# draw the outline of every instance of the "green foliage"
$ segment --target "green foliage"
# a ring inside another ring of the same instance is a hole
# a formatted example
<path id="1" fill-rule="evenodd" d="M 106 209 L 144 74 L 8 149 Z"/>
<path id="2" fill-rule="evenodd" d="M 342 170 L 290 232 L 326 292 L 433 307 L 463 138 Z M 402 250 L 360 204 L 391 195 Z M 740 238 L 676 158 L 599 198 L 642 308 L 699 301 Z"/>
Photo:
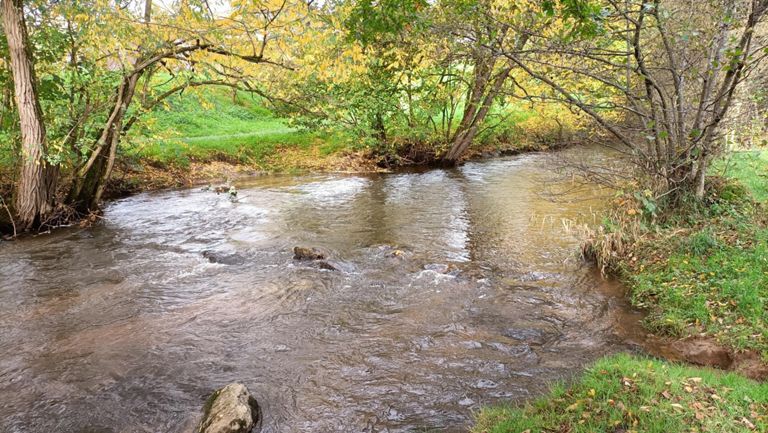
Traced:
<path id="1" fill-rule="evenodd" d="M 386 43 L 396 40 L 401 33 L 406 30 L 424 30 L 428 24 L 422 12 L 430 6 L 426 0 L 362 0 L 353 2 L 352 10 L 345 21 L 345 25 L 347 29 L 349 38 L 360 42 L 365 46 L 375 43 Z"/>
<path id="2" fill-rule="evenodd" d="M 0 130 L 0 173 L 5 169 L 10 169 L 14 167 L 18 157 L 18 150 L 15 145 L 18 141 L 15 135 L 15 131 L 5 130 Z"/>
<path id="3" fill-rule="evenodd" d="M 643 192 L 635 192 L 633 195 L 640 205 L 643 215 L 648 218 L 655 218 L 657 214 L 658 208 L 658 204 L 653 196 L 651 191 L 647 190 Z"/>
<path id="4" fill-rule="evenodd" d="M 733 373 L 726 374 L 707 369 L 685 367 L 648 358 L 620 354 L 602 359 L 592 366 L 572 385 L 555 385 L 549 394 L 521 407 L 495 407 L 483 409 L 478 416 L 473 433 L 525 433 L 563 432 L 576 433 L 611 432 L 664 433 L 697 431 L 727 433 L 765 431 L 768 427 L 768 385 L 754 382 Z"/>
<path id="5" fill-rule="evenodd" d="M 568 34 L 570 38 L 583 37 L 593 37 L 599 34 L 602 29 L 603 21 L 607 12 L 598 1 L 590 0 L 544 0 L 542 3 L 542 9 L 547 16 L 554 17 L 559 13 L 562 19 L 570 24 Z"/>

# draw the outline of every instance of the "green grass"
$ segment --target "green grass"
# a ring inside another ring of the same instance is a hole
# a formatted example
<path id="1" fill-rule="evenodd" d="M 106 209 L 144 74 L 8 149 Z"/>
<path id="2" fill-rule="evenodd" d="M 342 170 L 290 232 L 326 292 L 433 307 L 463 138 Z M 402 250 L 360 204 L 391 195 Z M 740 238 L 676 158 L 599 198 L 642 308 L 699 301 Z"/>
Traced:
<path id="1" fill-rule="evenodd" d="M 717 171 L 726 176 L 736 178 L 748 188 L 756 199 L 763 201 L 768 201 L 768 150 L 761 151 L 749 151 L 735 152 L 727 159 L 719 163 L 716 167 Z"/>
<path id="2" fill-rule="evenodd" d="M 768 152 L 739 152 L 727 161 L 718 164 L 717 170 L 744 186 L 749 193 L 737 184 L 727 184 L 719 190 L 719 195 L 709 207 L 681 220 L 671 227 L 661 228 L 663 235 L 652 239 L 640 251 L 640 261 L 626 272 L 634 305 L 647 309 L 649 313 L 645 321 L 647 327 L 656 332 L 679 337 L 703 333 L 716 337 L 723 345 L 737 349 L 749 349 L 758 351 L 768 360 L 768 230 L 764 222 L 765 205 L 755 205 L 750 200 L 767 201 L 768 195 Z"/>
<path id="3" fill-rule="evenodd" d="M 189 93 L 170 98 L 165 106 L 156 108 L 148 117 L 146 125 L 134 138 L 126 153 L 136 158 L 162 164 L 186 165 L 191 161 L 206 161 L 220 160 L 260 165 L 280 148 L 308 149 L 318 145 L 322 154 L 326 155 L 347 148 L 346 142 L 336 135 L 313 133 L 290 127 L 285 120 L 277 117 L 263 105 L 263 101 L 243 92 L 239 92 L 233 101 L 231 90 L 218 88 L 205 88 L 196 93 Z"/>
<path id="4" fill-rule="evenodd" d="M 317 148 L 321 157 L 346 150 L 358 148 L 364 144 L 346 135 L 345 130 L 331 133 L 311 132 L 291 127 L 286 120 L 278 117 L 264 106 L 264 100 L 240 91 L 233 100 L 231 89 L 226 88 L 206 87 L 169 98 L 164 106 L 156 107 L 142 122 L 143 128 L 134 131 L 125 152 L 127 156 L 161 165 L 187 165 L 192 161 L 206 162 L 216 160 L 245 163 L 262 166 L 281 149 L 290 148 L 302 150 Z M 482 134 L 477 141 L 482 142 L 502 136 L 509 138 L 520 133 L 515 125 L 533 116 L 534 112 L 523 107 L 509 106 L 494 114 L 505 119 L 504 123 Z"/>
<path id="5" fill-rule="evenodd" d="M 675 336 L 686 336 L 703 332 L 716 337 L 724 345 L 738 349 L 751 349 L 759 351 L 768 359 L 768 255 L 768 228 L 743 227 L 734 232 L 725 230 L 721 233 L 715 233 L 716 229 L 705 227 L 681 240 L 677 249 L 664 263 L 650 266 L 629 278 L 634 305 L 648 309 L 649 313 L 645 320 L 646 325 L 653 331 Z"/>
<path id="6" fill-rule="evenodd" d="M 601 433 L 635 432 L 640 433 L 714 432 L 720 433 L 768 431 L 768 385 L 754 382 L 735 374 L 681 366 L 647 358 L 621 354 L 601 359 L 592 366 L 571 386 L 555 385 L 549 394 L 523 406 L 505 406 L 486 408 L 479 413 L 473 433 L 536 433 L 540 432 Z"/>

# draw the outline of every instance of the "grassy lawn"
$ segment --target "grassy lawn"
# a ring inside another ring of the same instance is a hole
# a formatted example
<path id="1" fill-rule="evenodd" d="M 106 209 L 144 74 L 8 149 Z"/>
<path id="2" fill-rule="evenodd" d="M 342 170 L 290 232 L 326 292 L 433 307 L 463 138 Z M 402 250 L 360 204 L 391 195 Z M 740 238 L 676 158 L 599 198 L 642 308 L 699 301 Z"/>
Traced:
<path id="1" fill-rule="evenodd" d="M 768 385 L 754 382 L 735 374 L 686 367 L 655 360 L 621 354 L 600 360 L 583 374 L 580 379 L 570 386 L 556 385 L 549 395 L 522 406 L 503 406 L 483 409 L 478 415 L 474 433 L 532 433 L 545 432 L 590 433 L 642 433 L 708 432 L 715 433 L 768 431 Z"/>
<path id="2" fill-rule="evenodd" d="M 207 88 L 197 93 L 189 93 L 170 98 L 166 106 L 157 108 L 148 115 L 144 128 L 138 131 L 125 151 L 127 155 L 163 165 L 186 165 L 191 161 L 204 162 L 218 160 L 263 165 L 268 157 L 273 155 L 280 149 L 288 148 L 308 151 L 317 148 L 322 156 L 347 148 L 341 137 L 303 131 L 288 126 L 286 121 L 277 117 L 263 105 L 261 100 L 243 92 L 239 92 L 234 100 L 229 89 Z"/>
<path id="3" fill-rule="evenodd" d="M 142 120 L 140 128 L 136 128 L 125 143 L 124 153 L 130 157 L 163 166 L 167 165 L 186 166 L 192 161 L 205 162 L 217 160 L 242 163 L 269 168 L 279 156 L 280 151 L 292 151 L 292 158 L 303 154 L 307 158 L 325 157 L 346 150 L 358 150 L 364 144 L 340 131 L 331 133 L 306 131 L 291 127 L 286 120 L 278 117 L 266 107 L 263 100 L 245 92 L 238 92 L 235 98 L 229 88 L 206 87 L 191 90 L 183 94 L 169 98 L 164 106 L 158 106 Z M 493 113 L 492 120 L 493 128 L 488 128 L 478 136 L 477 140 L 480 145 L 506 147 L 537 131 L 553 129 L 552 125 L 537 117 L 536 113 L 523 106 L 511 105 Z"/>

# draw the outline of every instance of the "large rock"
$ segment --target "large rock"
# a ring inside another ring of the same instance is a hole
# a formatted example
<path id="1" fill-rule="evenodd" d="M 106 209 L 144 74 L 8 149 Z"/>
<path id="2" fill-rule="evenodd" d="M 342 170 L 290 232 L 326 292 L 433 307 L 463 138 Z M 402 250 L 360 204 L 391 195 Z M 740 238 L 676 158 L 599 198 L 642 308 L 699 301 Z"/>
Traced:
<path id="1" fill-rule="evenodd" d="M 323 260 L 328 257 L 328 253 L 325 251 L 318 248 L 312 247 L 304 247 L 296 246 L 293 250 L 295 260 Z"/>
<path id="2" fill-rule="evenodd" d="M 232 383 L 214 392 L 206 403 L 202 420 L 197 430 L 198 433 L 250 433 L 259 418 L 259 409 L 256 401 L 242 383 Z"/>

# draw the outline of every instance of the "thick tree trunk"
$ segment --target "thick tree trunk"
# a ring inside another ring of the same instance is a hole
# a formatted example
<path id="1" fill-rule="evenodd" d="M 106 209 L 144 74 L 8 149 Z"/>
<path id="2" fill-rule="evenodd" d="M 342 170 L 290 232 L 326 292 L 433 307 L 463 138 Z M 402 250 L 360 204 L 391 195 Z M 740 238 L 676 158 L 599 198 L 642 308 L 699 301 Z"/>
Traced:
<path id="1" fill-rule="evenodd" d="M 22 0 L 0 0 L 2 3 L 3 25 L 9 48 L 14 85 L 15 99 L 19 117 L 22 143 L 22 158 L 20 176 L 16 189 L 14 206 L 17 217 L 17 225 L 20 230 L 27 230 L 45 221 L 52 211 L 53 207 L 58 170 L 45 160 L 46 146 L 46 135 L 42 111 L 38 98 L 32 55 L 24 18 Z"/>
<path id="2" fill-rule="evenodd" d="M 475 60 L 475 68 L 472 87 L 468 90 L 466 105 L 460 122 L 453 136 L 452 142 L 456 142 L 459 138 L 471 125 L 477 113 L 478 107 L 481 103 L 489 82 L 496 61 L 479 56 Z"/>

